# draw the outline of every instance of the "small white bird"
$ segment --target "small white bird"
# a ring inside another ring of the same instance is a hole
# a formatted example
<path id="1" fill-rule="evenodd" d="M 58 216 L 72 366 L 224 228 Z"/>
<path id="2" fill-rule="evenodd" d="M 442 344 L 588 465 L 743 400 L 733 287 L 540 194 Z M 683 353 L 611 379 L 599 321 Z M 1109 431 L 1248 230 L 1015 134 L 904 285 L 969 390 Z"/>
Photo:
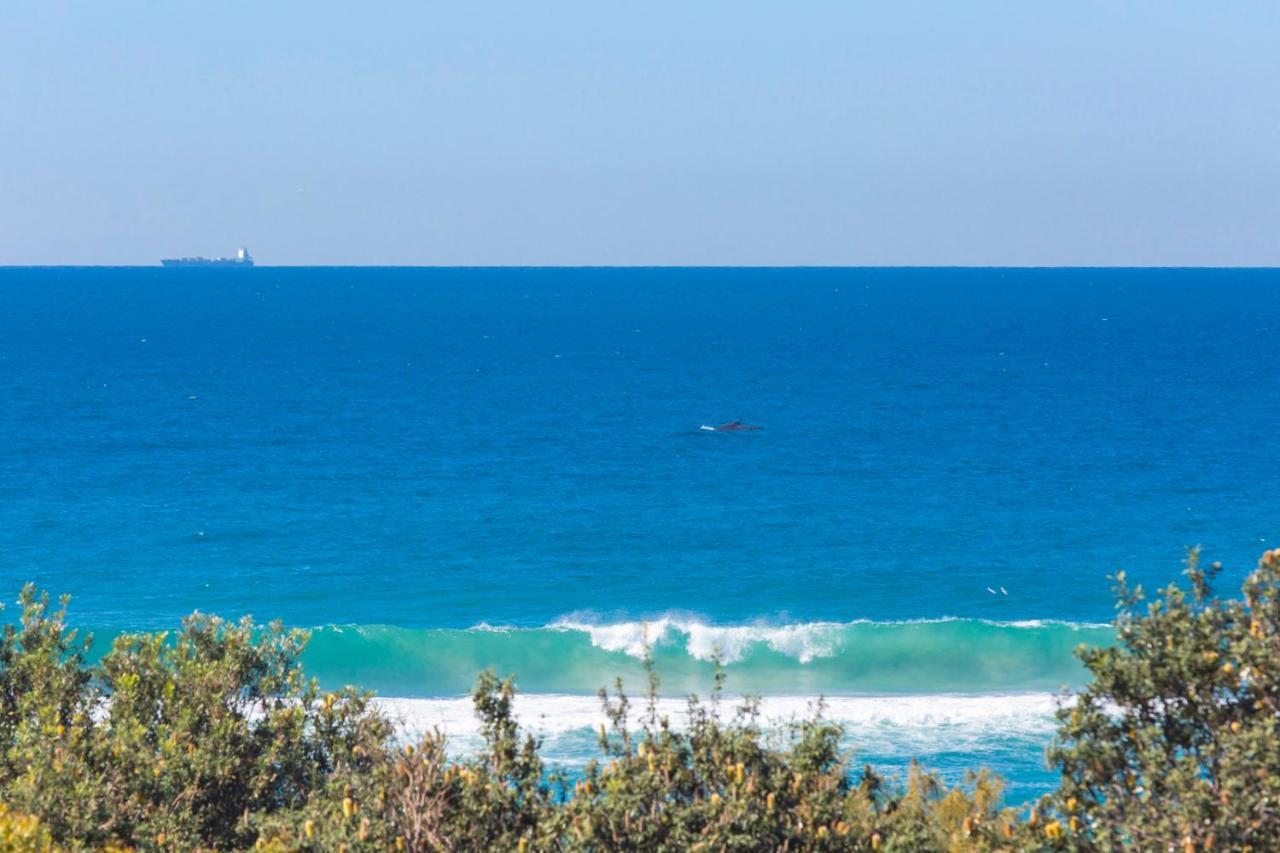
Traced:
<path id="1" fill-rule="evenodd" d="M 1007 590 L 1002 586 L 1000 588 L 1001 593 L 1007 596 L 1008 594 Z"/>
<path id="2" fill-rule="evenodd" d="M 987 591 L 992 594 L 996 594 L 996 591 L 990 587 L 987 587 Z"/>

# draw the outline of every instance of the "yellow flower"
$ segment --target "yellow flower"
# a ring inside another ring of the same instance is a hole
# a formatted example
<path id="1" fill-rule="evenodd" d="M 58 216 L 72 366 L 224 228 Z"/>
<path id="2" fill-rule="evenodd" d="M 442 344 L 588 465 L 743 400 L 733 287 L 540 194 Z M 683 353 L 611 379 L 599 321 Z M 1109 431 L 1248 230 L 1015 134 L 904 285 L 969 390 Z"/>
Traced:
<path id="1" fill-rule="evenodd" d="M 309 819 L 304 822 L 303 828 L 305 836 L 309 839 L 314 836 L 315 827 L 314 820 Z"/>
<path id="2" fill-rule="evenodd" d="M 350 818 L 354 812 L 354 801 L 349 797 L 345 797 L 342 802 L 342 809 L 344 817 Z"/>
<path id="3" fill-rule="evenodd" d="M 1055 820 L 1049 822 L 1045 825 L 1044 830 L 1046 837 L 1054 839 L 1061 837 L 1062 833 L 1062 829 L 1061 824 Z"/>

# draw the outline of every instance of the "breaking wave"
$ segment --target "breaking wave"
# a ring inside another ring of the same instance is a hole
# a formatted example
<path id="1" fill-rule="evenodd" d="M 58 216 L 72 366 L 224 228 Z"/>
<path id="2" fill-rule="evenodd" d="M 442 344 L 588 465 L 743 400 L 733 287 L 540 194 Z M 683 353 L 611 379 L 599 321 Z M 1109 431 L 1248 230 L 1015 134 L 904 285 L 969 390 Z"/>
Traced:
<path id="1" fill-rule="evenodd" d="M 937 620 L 718 626 L 674 616 L 645 621 L 599 622 L 570 617 L 540 628 L 478 626 L 468 629 L 415 629 L 376 625 L 330 626 L 315 630 L 304 663 L 326 685 L 356 684 L 386 695 L 421 697 L 457 695 L 466 691 L 482 669 L 514 674 L 522 691 L 587 695 L 620 677 L 635 690 L 645 683 L 642 659 L 648 645 L 665 695 L 706 691 L 717 657 L 725 667 L 730 691 L 778 696 L 965 693 L 972 694 L 1019 691 L 1051 691 L 1081 683 L 1083 671 L 1072 653 L 1079 644 L 1104 645 L 1115 639 L 1111 626 L 1036 620 L 1009 622 L 946 618 Z"/>

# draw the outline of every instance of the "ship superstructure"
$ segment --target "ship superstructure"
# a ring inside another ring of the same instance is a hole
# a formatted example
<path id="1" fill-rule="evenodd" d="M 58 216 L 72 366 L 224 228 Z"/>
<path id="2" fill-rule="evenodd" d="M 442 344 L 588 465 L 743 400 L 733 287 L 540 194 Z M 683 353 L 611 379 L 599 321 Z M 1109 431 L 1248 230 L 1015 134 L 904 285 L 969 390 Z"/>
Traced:
<path id="1" fill-rule="evenodd" d="M 246 247 L 240 247 L 234 257 L 211 258 L 199 257 L 166 258 L 161 260 L 161 264 L 166 267 L 176 266 L 181 267 L 189 266 L 252 267 L 254 262 Z"/>

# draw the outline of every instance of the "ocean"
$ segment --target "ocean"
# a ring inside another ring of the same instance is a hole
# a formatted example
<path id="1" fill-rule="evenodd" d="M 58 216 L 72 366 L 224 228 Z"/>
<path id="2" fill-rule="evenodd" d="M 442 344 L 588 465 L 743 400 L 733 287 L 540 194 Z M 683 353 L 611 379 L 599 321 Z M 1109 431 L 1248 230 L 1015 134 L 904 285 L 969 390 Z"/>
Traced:
<path id="1" fill-rule="evenodd" d="M 104 638 L 125 630 L 171 628 L 193 609 L 314 629 L 304 663 L 327 687 L 350 683 L 376 690 L 408 728 L 444 722 L 462 750 L 476 738 L 465 695 L 480 668 L 516 674 L 521 719 L 545 736 L 549 758 L 572 770 L 592 754 L 598 689 L 618 676 L 639 695 L 643 644 L 651 643 L 670 714 L 687 692 L 708 693 L 715 655 L 726 665 L 728 694 L 758 693 L 776 722 L 808 713 L 824 695 L 826 716 L 845 722 L 854 759 L 900 773 L 912 756 L 957 781 L 966 767 L 992 766 L 1009 780 L 1008 799 L 1022 802 L 1054 784 L 1043 760 L 1059 691 L 1083 683 L 1073 648 L 1112 640 L 1109 576 L 1121 569 L 1150 588 L 1178 578 L 1187 545 L 1227 564 L 1222 584 L 1229 592 L 1280 532 L 1280 272 L 1268 270 L 307 268 L 231 269 L 87 268 L 0 269 L 0 590 L 9 601 L 26 580 L 72 597 L 72 620 Z M 740 433 L 702 429 L 735 419 L 764 428 Z"/>

